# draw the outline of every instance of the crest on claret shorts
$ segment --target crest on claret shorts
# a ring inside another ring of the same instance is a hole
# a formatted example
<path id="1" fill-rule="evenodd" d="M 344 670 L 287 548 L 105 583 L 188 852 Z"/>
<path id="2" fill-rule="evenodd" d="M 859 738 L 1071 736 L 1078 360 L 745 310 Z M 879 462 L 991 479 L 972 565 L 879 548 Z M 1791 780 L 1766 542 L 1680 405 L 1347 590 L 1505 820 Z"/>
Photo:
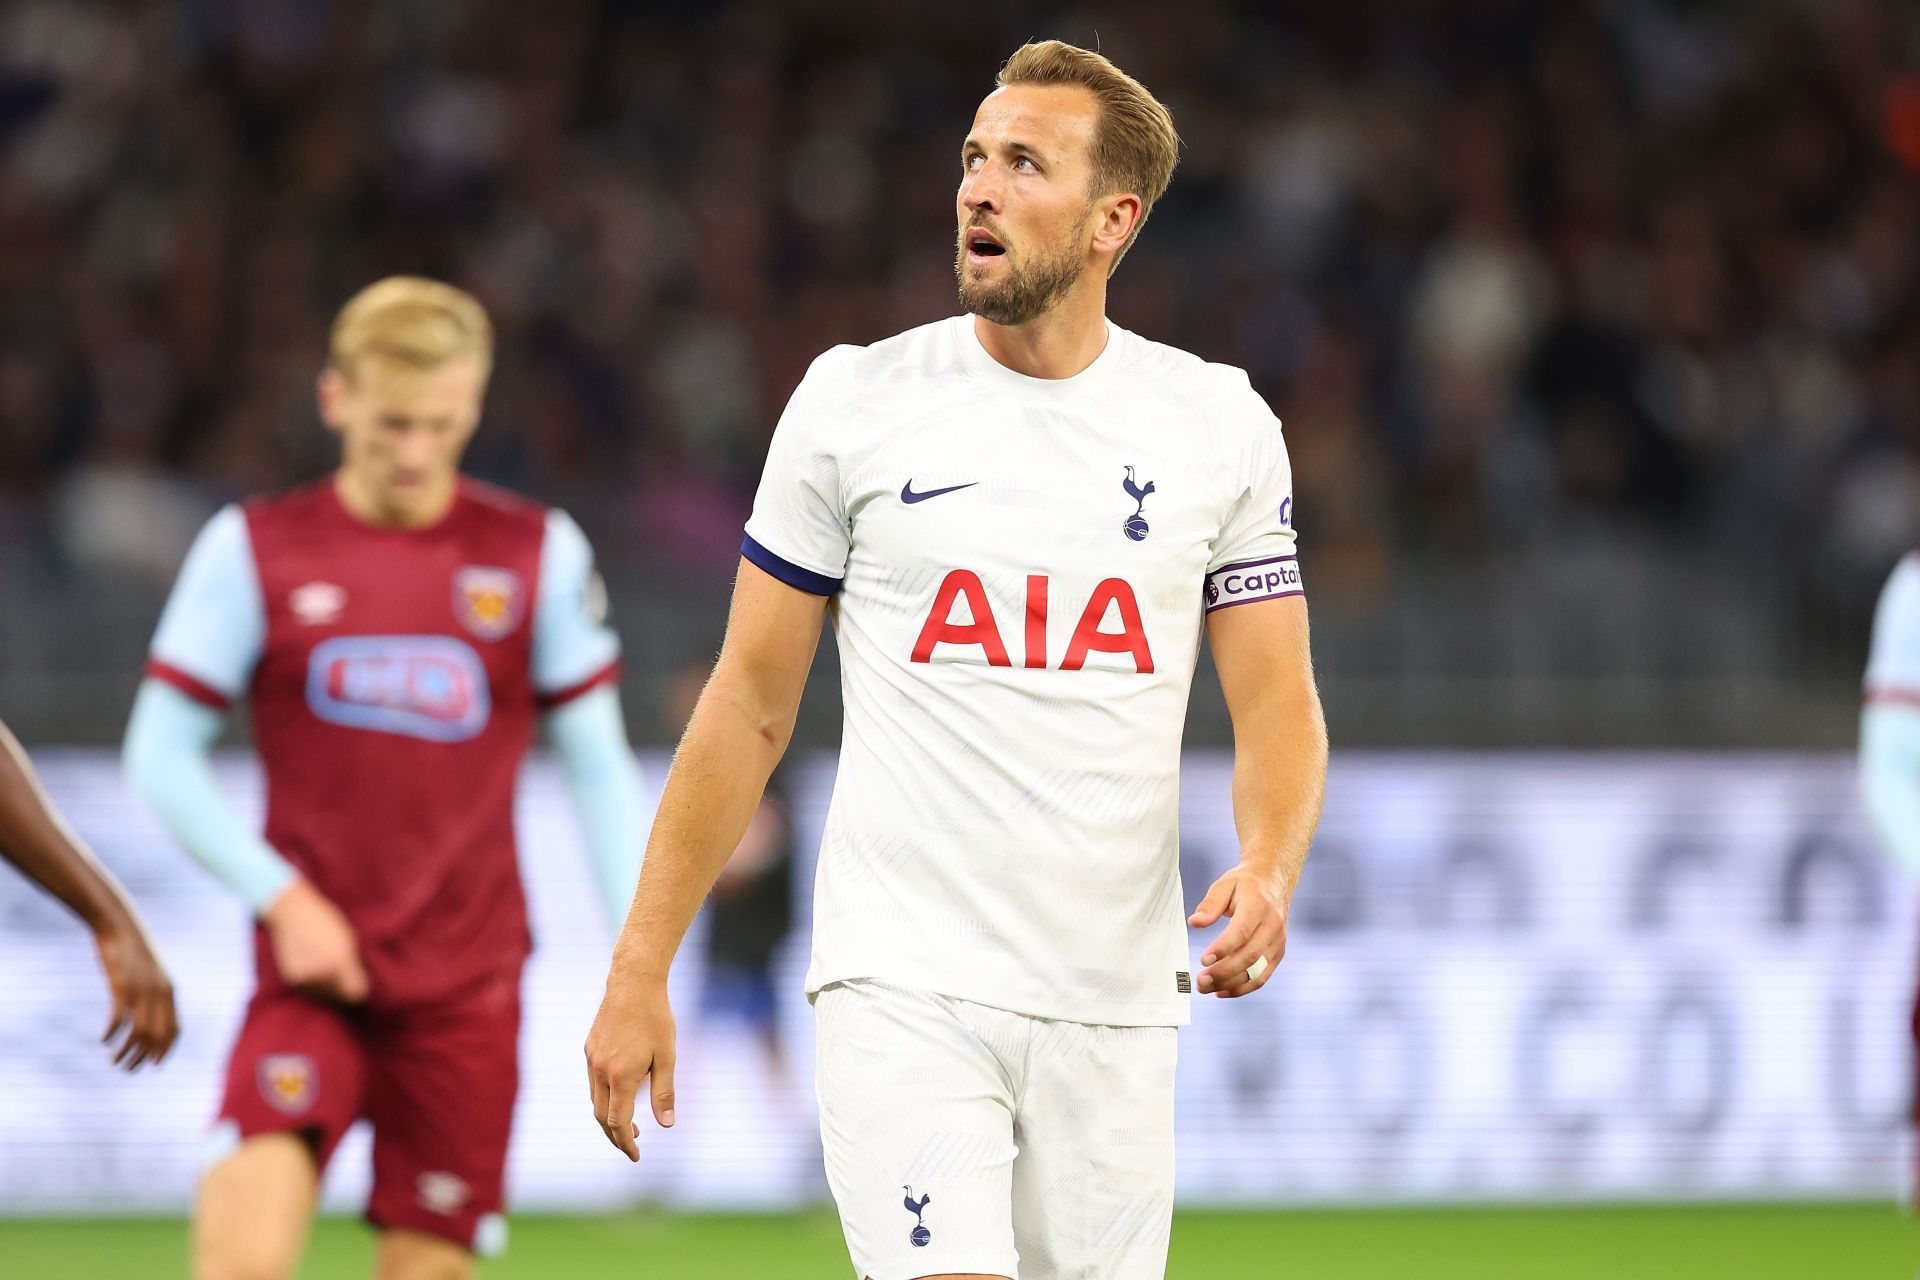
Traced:
<path id="1" fill-rule="evenodd" d="M 463 625 L 478 638 L 487 641 L 499 640 L 512 632 L 519 624 L 525 612 L 525 595 L 519 575 L 508 569 L 484 566 L 465 566 L 454 575 L 454 607 Z"/>
<path id="2" fill-rule="evenodd" d="M 452 1216 L 459 1213 L 471 1199 L 471 1188 L 465 1180 L 450 1172 L 435 1171 L 418 1174 L 415 1185 L 420 1205 L 429 1211 L 444 1216 Z"/>
<path id="3" fill-rule="evenodd" d="M 277 1110 L 290 1115 L 300 1115 L 312 1106 L 317 1093 L 316 1070 L 312 1058 L 303 1054 L 272 1054 L 261 1058 L 258 1068 L 258 1083 L 263 1096 Z"/>

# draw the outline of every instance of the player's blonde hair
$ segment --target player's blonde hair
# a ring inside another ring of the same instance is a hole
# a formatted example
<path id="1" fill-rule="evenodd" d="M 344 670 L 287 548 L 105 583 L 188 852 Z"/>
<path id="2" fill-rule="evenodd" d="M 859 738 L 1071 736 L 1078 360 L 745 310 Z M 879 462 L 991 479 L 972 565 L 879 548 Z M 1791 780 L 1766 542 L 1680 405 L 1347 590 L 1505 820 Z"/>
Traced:
<path id="1" fill-rule="evenodd" d="M 1131 192 L 1141 199 L 1141 215 L 1111 264 L 1115 268 L 1143 227 L 1155 203 L 1166 192 L 1178 160 L 1180 141 L 1169 110 L 1140 83 L 1097 52 L 1056 40 L 1026 43 L 1010 57 L 996 77 L 996 85 L 1077 85 L 1091 90 L 1099 106 L 1092 152 L 1092 196 Z"/>
<path id="2" fill-rule="evenodd" d="M 423 373 L 462 356 L 477 356 L 484 370 L 491 367 L 493 332 L 483 306 L 472 295 L 449 284 L 417 276 L 389 276 L 363 288 L 342 307 L 330 330 L 329 365 L 351 381 L 359 365 L 372 358 L 406 373 Z"/>

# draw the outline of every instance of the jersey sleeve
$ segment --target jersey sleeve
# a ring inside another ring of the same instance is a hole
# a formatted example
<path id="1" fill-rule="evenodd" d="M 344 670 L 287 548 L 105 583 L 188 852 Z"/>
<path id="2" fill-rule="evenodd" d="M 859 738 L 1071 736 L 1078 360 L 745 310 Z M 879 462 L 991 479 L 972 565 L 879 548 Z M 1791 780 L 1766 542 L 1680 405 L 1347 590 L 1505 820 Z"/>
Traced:
<path id="1" fill-rule="evenodd" d="M 1239 374 L 1240 386 L 1231 401 L 1228 431 L 1242 442 L 1228 460 L 1237 486 L 1212 550 L 1205 578 L 1206 611 L 1305 593 L 1295 553 L 1291 469 L 1279 421 Z"/>
<path id="2" fill-rule="evenodd" d="M 776 428 L 745 532 L 741 555 L 786 584 L 817 595 L 831 596 L 840 589 L 850 551 L 851 530 L 841 485 L 841 468 L 833 431 L 840 406 L 836 373 L 840 360 L 838 348 L 817 358 L 790 400 Z"/>
<path id="3" fill-rule="evenodd" d="M 217 513 L 203 528 L 190 549 L 164 609 L 149 652 L 144 675 L 166 682 L 200 703 L 224 712 L 246 690 L 261 653 L 265 634 L 265 611 L 245 515 L 238 506 L 229 505 Z"/>
<path id="4" fill-rule="evenodd" d="M 1920 552 L 1907 556 L 1894 571 L 1882 593 L 1875 615 L 1864 693 L 1868 703 L 1898 703 L 1920 708 Z"/>
<path id="5" fill-rule="evenodd" d="M 620 652 L 619 639 L 607 623 L 607 593 L 594 565 L 590 544 L 576 523 L 562 511 L 549 511 L 540 559 L 538 597 L 535 604 L 531 659 L 533 687 L 543 709 L 554 708 L 618 677 Z"/>

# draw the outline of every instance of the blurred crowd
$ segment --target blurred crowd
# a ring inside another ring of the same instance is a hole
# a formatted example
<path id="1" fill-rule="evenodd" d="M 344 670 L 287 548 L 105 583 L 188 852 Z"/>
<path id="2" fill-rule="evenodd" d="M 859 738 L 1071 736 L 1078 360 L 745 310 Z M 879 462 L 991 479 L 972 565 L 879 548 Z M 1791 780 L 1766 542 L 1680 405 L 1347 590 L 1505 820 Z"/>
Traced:
<path id="1" fill-rule="evenodd" d="M 475 470 L 576 511 L 613 566 L 665 583 L 726 575 L 772 424 L 811 357 L 833 342 L 868 342 L 953 312 L 952 203 L 959 140 L 1001 60 L 1023 39 L 1053 35 L 1100 47 L 1170 104 L 1187 146 L 1172 189 L 1114 281 L 1112 315 L 1133 330 L 1245 368 L 1287 423 L 1316 604 L 1355 617 L 1384 606 L 1406 565 L 1619 541 L 1762 580 L 1804 609 L 1862 617 L 1881 576 L 1920 531 L 1920 8 L 1894 0 L 1462 0 L 913 5 L 864 0 L 735 3 L 460 0 L 18 0 L 0 9 L 0 556 L 165 582 L 199 521 L 220 501 L 322 472 L 333 454 L 310 397 L 330 314 L 357 287 L 389 271 L 438 274 L 476 291 L 492 312 L 502 342 Z"/>

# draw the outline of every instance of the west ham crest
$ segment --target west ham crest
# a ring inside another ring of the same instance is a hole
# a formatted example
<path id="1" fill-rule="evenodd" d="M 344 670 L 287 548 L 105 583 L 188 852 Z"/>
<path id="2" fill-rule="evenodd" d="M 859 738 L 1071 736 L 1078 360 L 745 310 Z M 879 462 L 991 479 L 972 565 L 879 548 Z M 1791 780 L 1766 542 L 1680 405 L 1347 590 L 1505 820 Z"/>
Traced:
<path id="1" fill-rule="evenodd" d="M 259 1089 L 270 1105 L 284 1114 L 299 1115 L 310 1109 L 316 1097 L 316 1072 L 313 1059 L 305 1054 L 270 1054 L 260 1060 L 257 1070 Z"/>
<path id="2" fill-rule="evenodd" d="M 466 566 L 457 571 L 453 580 L 454 608 L 464 626 L 478 638 L 485 641 L 499 640 L 512 632 L 519 624 L 525 612 L 525 595 L 519 576 L 509 569 L 483 566 Z"/>

